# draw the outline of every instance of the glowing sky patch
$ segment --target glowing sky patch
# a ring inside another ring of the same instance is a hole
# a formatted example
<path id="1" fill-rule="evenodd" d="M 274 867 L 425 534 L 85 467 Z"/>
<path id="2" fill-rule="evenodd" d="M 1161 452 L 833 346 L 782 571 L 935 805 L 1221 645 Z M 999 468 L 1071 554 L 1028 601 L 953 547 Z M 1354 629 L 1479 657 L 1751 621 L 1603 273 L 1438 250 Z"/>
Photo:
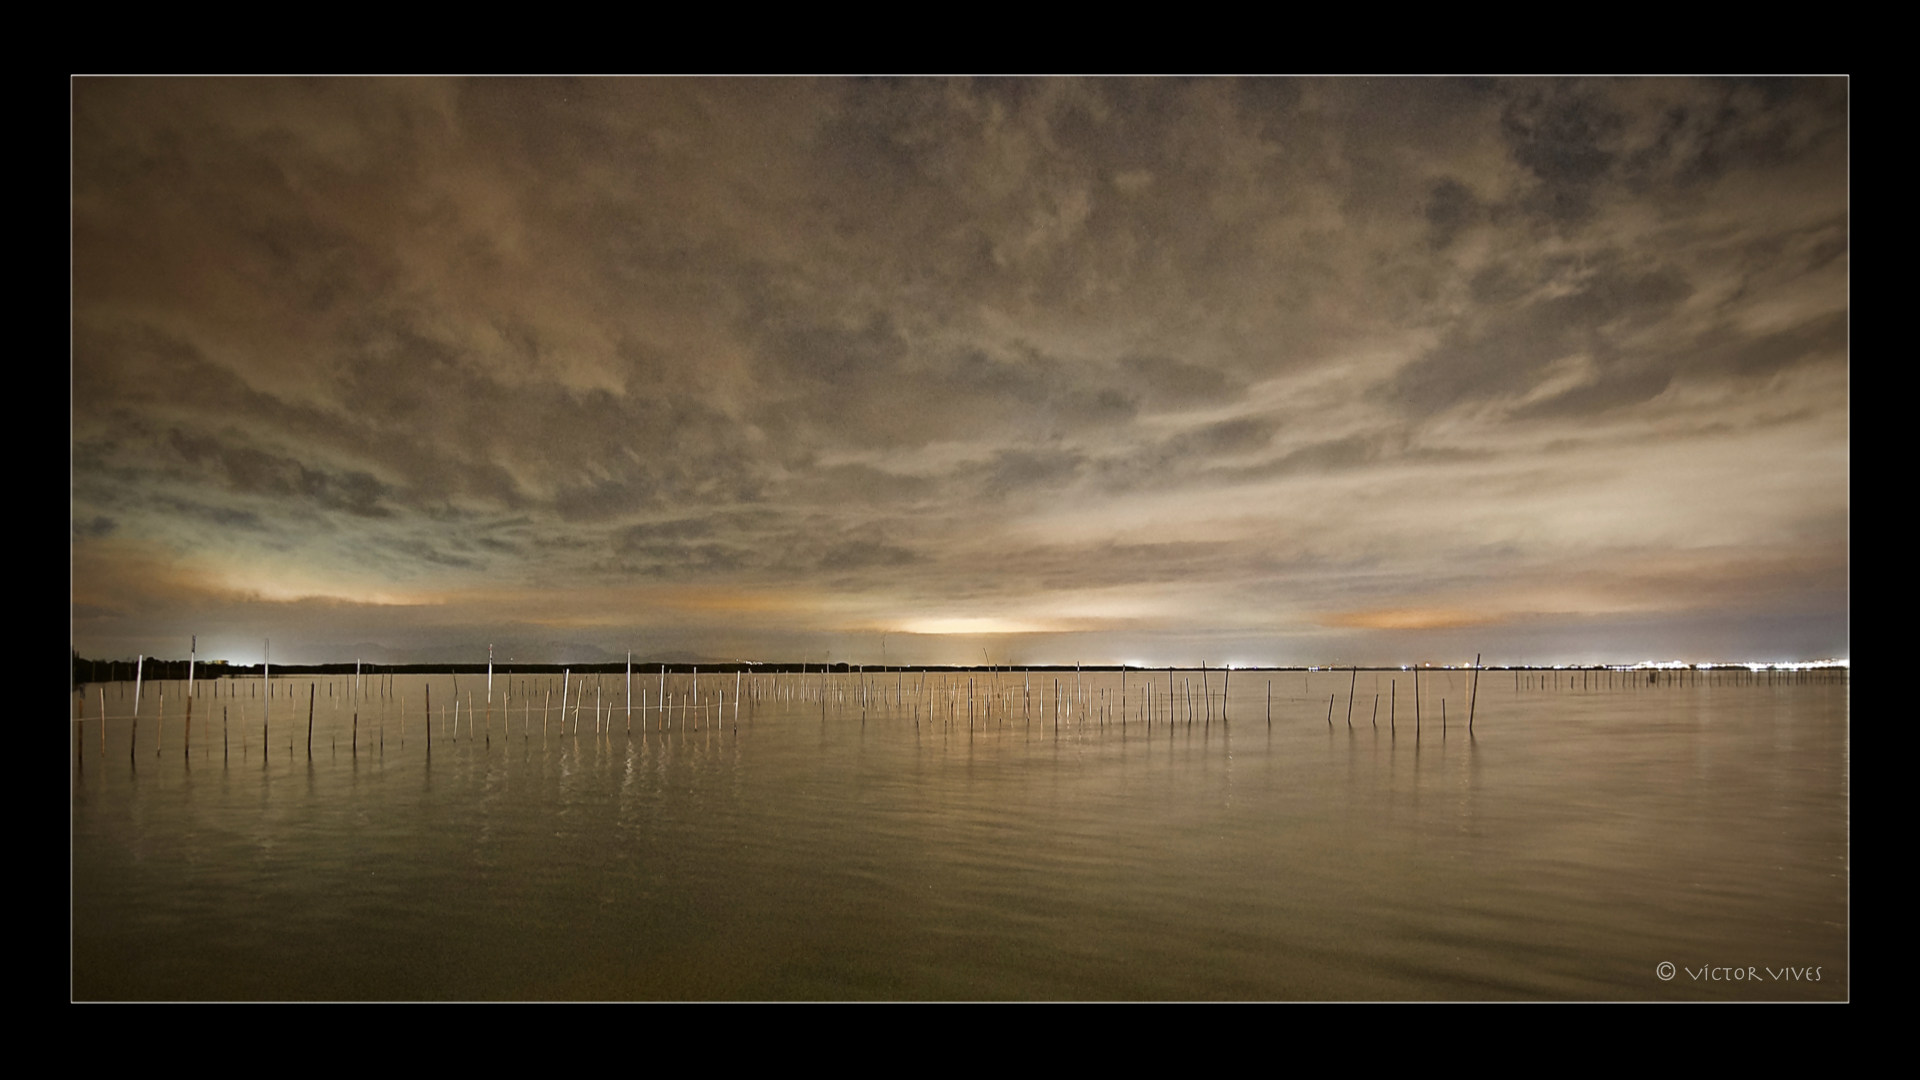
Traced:
<path id="1" fill-rule="evenodd" d="M 928 635 L 974 635 L 1040 633 L 1050 629 L 1046 625 L 1019 620 L 984 617 L 943 617 L 907 619 L 897 627 L 901 632 Z"/>
<path id="2" fill-rule="evenodd" d="M 1344 613 L 1330 616 L 1325 620 L 1328 626 L 1368 629 L 1414 630 L 1475 626 L 1494 621 L 1484 614 L 1468 610 L 1396 609 L 1391 610 Z"/>

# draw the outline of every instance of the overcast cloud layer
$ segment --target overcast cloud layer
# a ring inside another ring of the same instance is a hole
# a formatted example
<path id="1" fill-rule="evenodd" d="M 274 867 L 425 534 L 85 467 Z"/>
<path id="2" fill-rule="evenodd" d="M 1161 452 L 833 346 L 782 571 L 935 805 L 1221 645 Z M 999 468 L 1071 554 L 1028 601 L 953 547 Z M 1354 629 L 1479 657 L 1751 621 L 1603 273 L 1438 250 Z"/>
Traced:
<path id="1" fill-rule="evenodd" d="M 1846 81 L 1541 81 L 81 80 L 73 84 L 73 643 L 84 655 L 208 654 L 253 661 L 271 636 L 276 660 L 474 658 L 491 641 L 521 659 L 563 662 L 618 657 L 954 662 L 1340 663 L 1823 657 L 1848 653 L 1849 412 Z"/>

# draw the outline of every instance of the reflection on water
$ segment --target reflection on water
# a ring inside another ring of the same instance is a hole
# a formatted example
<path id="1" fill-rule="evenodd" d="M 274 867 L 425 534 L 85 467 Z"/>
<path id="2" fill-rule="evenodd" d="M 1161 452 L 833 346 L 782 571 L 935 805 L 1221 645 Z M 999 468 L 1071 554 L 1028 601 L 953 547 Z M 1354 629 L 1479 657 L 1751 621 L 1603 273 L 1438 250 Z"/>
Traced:
<path id="1" fill-rule="evenodd" d="M 743 680 L 635 677 L 631 713 L 622 676 L 497 678 L 424 678 L 300 679 L 201 681 L 188 729 L 183 684 L 148 685 L 135 724 L 129 686 L 89 686 L 72 740 L 73 990 L 75 998 L 455 998 L 1846 999 L 1848 674 L 1736 677 L 1654 687 L 1624 676 L 1485 674 L 1466 730 L 1468 674 L 1395 672 L 1238 673 L 1224 702 L 1217 671 L 1147 675 L 879 674 Z M 1703 967 L 1753 969 L 1757 978 L 1694 978 Z"/>

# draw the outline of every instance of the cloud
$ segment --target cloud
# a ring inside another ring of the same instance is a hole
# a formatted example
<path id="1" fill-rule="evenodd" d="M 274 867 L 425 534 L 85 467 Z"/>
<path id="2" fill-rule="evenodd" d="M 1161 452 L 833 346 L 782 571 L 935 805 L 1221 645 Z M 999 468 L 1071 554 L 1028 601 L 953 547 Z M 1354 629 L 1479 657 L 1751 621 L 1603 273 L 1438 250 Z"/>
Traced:
<path id="1" fill-rule="evenodd" d="M 1164 408 L 1203 404 L 1215 404 L 1232 399 L 1238 389 L 1224 371 L 1185 362 L 1169 356 L 1124 356 L 1119 364 L 1129 383 L 1156 405 Z"/>
<path id="2" fill-rule="evenodd" d="M 1583 561 L 1708 536 L 1734 560 L 1776 544 L 1783 522 L 1827 516 L 1847 476 L 1848 84 L 1845 80 L 919 80 L 81 80 L 74 88 L 72 540 L 238 567 L 236 580 L 311 581 L 315 596 L 436 596 L 435 611 L 485 618 L 563 586 L 591 627 L 641 626 L 670 650 L 726 629 L 724 612 L 661 629 L 610 599 L 670 588 L 780 590 L 816 606 L 780 611 L 783 643 L 956 604 L 1033 605 L 1024 626 L 1073 599 L 1188 587 L 1207 599 L 1152 616 L 1173 637 L 1215 621 L 1283 636 L 1327 632 L 1323 612 L 1472 611 L 1448 589 L 1508 584 L 1518 564 L 1571 576 Z M 1678 496 L 1629 512 L 1627 466 L 1685 460 L 1697 486 L 1735 500 L 1712 516 Z M 86 600 L 119 575 L 76 555 L 75 594 L 128 634 L 149 608 Z M 179 576 L 178 593 L 249 611 L 229 577 Z M 1844 565 L 1845 539 L 1801 534 L 1804 565 Z M 1616 511 L 1596 523 L 1591 502 L 1532 497 L 1580 489 Z M 1813 475 L 1787 494 L 1755 477 Z M 1563 537 L 1600 532 L 1608 543 L 1575 551 Z"/>
<path id="3" fill-rule="evenodd" d="M 819 559 L 820 569 L 835 572 L 845 572 L 867 570 L 876 568 L 905 566 L 919 561 L 919 557 L 909 549 L 874 541 L 854 541 L 835 545 L 828 549 Z"/>

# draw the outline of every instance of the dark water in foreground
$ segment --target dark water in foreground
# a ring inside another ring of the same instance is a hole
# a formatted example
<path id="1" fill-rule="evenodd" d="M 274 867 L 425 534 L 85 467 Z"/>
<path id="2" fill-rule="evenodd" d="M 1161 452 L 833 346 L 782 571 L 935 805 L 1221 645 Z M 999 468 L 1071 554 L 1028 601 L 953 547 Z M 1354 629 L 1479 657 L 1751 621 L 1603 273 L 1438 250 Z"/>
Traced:
<path id="1" fill-rule="evenodd" d="M 967 723 L 965 692 L 892 702 L 896 675 L 875 676 L 864 721 L 856 676 L 835 676 L 823 711 L 818 675 L 734 712 L 732 677 L 702 679 L 702 697 L 727 689 L 726 710 L 637 714 L 629 735 L 615 677 L 588 689 L 578 734 L 541 714 L 545 679 L 527 679 L 470 734 L 464 699 L 458 741 L 438 716 L 430 752 L 419 709 L 426 678 L 399 679 L 410 712 L 403 746 L 393 697 L 362 702 L 358 753 L 351 747 L 349 681 L 280 680 L 264 756 L 258 681 L 200 686 L 189 745 L 180 683 L 144 700 L 135 741 L 131 692 L 109 683 L 103 751 L 97 687 L 88 686 L 81 761 L 69 730 L 72 842 L 72 993 L 76 999 L 1844 999 L 1848 997 L 1849 675 L 1678 687 L 1544 688 L 1483 675 L 1473 738 L 1461 720 L 1465 673 L 1425 675 L 1417 738 L 1409 672 L 1361 673 L 1349 730 L 1347 673 L 1238 673 L 1228 723 L 1180 695 L 1171 725 L 1162 671 L 1151 732 L 1140 715 L 1143 675 L 1129 675 L 1128 722 L 1118 721 L 1118 677 L 1086 679 L 1088 706 L 1053 727 L 1051 677 L 1034 680 L 1032 714 L 1024 715 L 1019 673 L 999 677 L 1005 697 Z M 306 750 L 308 683 L 317 682 L 313 751 Z M 452 704 L 451 679 L 433 678 L 435 710 Z M 485 707 L 482 683 L 463 676 L 458 692 Z"/>

